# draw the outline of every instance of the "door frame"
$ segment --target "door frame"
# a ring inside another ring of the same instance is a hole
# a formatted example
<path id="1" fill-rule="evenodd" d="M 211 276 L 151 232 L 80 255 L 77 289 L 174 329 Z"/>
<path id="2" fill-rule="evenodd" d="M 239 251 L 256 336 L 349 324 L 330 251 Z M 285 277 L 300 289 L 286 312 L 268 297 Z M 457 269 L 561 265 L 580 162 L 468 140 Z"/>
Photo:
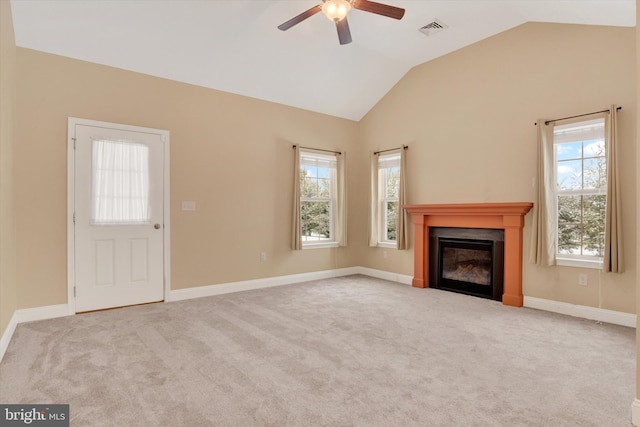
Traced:
<path id="1" fill-rule="evenodd" d="M 69 314 L 72 315 L 76 314 L 75 280 L 75 226 L 74 222 L 75 200 L 75 125 L 82 125 L 108 128 L 125 131 L 142 132 L 160 135 L 163 145 L 164 164 L 163 169 L 163 298 L 165 302 L 171 291 L 170 274 L 170 161 L 169 157 L 170 131 L 164 130 L 113 123 L 72 117 L 68 117 L 67 148 L 67 279 L 68 295 L 67 299 Z"/>

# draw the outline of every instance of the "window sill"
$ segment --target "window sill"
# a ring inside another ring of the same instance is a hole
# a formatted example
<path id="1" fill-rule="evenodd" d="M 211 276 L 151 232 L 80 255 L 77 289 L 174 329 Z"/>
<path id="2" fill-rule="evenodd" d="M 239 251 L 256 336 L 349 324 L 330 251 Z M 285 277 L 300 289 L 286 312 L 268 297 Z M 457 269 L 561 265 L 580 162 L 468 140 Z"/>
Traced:
<path id="1" fill-rule="evenodd" d="M 337 242 L 321 242 L 319 243 L 304 243 L 302 244 L 302 248 L 303 250 L 307 249 L 311 249 L 332 248 L 337 247 L 339 246 Z"/>
<path id="2" fill-rule="evenodd" d="M 568 258 L 556 257 L 556 265 L 561 266 L 565 266 L 582 268 L 601 269 L 603 268 L 603 261 L 601 260 L 578 259 L 572 258 Z"/>
<path id="3" fill-rule="evenodd" d="M 379 247 L 395 249 L 397 248 L 397 243 L 395 242 L 379 242 L 377 246 Z"/>

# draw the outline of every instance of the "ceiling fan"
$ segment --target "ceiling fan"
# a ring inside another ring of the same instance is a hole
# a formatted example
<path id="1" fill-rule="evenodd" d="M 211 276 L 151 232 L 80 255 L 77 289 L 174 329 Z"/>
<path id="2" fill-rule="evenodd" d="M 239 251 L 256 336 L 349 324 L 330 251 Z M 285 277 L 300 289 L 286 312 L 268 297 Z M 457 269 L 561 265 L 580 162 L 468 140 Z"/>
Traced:
<path id="1" fill-rule="evenodd" d="M 405 11 L 404 9 L 367 0 L 322 0 L 323 3 L 315 6 L 289 20 L 278 26 L 280 30 L 285 31 L 321 11 L 332 21 L 336 23 L 339 40 L 341 45 L 347 44 L 352 41 L 350 30 L 346 16 L 352 7 L 360 10 L 377 14 L 399 20 L 404 16 Z"/>

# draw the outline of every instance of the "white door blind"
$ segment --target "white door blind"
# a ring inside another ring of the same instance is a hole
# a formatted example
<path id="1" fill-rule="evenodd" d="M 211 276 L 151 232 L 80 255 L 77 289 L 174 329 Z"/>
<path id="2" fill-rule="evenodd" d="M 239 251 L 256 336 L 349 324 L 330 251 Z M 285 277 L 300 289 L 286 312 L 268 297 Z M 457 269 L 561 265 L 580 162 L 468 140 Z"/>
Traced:
<path id="1" fill-rule="evenodd" d="M 146 145 L 124 140 L 92 139 L 92 212 L 91 223 L 95 225 L 124 224 L 129 224 L 133 225 L 150 223 L 149 194 L 149 149 Z"/>

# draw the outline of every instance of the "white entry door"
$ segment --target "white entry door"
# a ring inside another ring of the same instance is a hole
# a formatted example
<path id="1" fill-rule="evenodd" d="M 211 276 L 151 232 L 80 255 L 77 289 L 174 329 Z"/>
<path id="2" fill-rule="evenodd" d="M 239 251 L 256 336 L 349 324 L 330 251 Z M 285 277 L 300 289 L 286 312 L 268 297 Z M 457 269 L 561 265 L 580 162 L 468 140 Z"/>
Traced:
<path id="1" fill-rule="evenodd" d="M 95 122 L 88 126 L 79 119 L 71 119 L 69 128 L 74 144 L 74 264 L 75 306 L 78 312 L 160 301 L 164 299 L 164 237 L 164 147 L 166 132 Z"/>

